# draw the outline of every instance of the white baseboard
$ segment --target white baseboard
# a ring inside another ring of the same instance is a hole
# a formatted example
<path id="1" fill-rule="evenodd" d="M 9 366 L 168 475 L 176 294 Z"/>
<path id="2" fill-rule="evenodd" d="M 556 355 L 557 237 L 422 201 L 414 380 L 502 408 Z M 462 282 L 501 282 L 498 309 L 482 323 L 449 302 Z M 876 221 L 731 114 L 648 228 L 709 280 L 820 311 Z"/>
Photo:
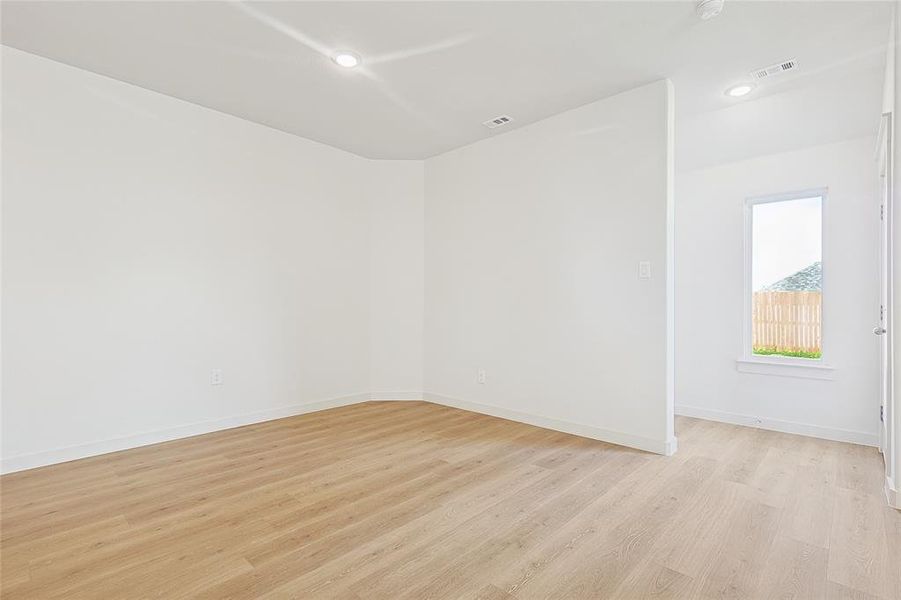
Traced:
<path id="1" fill-rule="evenodd" d="M 139 447 L 276 419 L 369 401 L 370 396 L 367 392 L 353 395 L 276 408 L 262 411 L 206 421 L 159 430 L 60 448 L 35 453 L 3 458 L 0 462 L 0 473 L 9 473 Z"/>
<path id="2" fill-rule="evenodd" d="M 423 391 L 381 391 L 379 392 L 371 392 L 368 399 L 375 401 L 418 401 L 423 400 Z"/>
<path id="3" fill-rule="evenodd" d="M 28 454 L 6 457 L 0 460 L 0 474 L 10 473 L 189 437 L 266 421 L 374 400 L 408 401 L 421 400 L 506 419 L 660 454 L 671 455 L 676 452 L 676 438 L 665 442 L 624 433 L 474 402 L 418 391 L 391 391 L 364 393 L 294 405 L 190 424 Z"/>
<path id="4" fill-rule="evenodd" d="M 893 508 L 901 510 L 901 491 L 899 491 L 890 477 L 886 476 L 885 487 L 885 492 L 887 503 Z"/>
<path id="5" fill-rule="evenodd" d="M 671 455 L 676 452 L 677 444 L 676 438 L 666 441 L 643 437 L 553 418 L 540 416 L 505 408 L 463 400 L 442 395 L 425 392 L 423 400 L 451 407 L 510 420 L 562 432 L 665 455 Z"/>
<path id="6" fill-rule="evenodd" d="M 676 405 L 675 414 L 684 416 L 751 427 L 830 440 L 879 447 L 878 434 L 824 427 L 788 421 L 779 420 L 682 405 Z"/>

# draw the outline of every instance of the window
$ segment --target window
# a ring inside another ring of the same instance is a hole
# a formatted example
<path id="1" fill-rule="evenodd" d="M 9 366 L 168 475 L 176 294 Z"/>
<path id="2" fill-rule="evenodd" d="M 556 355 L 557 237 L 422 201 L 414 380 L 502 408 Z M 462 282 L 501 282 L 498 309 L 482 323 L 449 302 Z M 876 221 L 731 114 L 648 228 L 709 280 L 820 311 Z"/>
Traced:
<path id="1" fill-rule="evenodd" d="M 745 358 L 778 361 L 796 364 L 815 364 L 822 360 L 823 270 L 822 252 L 823 210 L 825 190 L 811 191 L 748 199 L 746 203 L 746 257 Z"/>

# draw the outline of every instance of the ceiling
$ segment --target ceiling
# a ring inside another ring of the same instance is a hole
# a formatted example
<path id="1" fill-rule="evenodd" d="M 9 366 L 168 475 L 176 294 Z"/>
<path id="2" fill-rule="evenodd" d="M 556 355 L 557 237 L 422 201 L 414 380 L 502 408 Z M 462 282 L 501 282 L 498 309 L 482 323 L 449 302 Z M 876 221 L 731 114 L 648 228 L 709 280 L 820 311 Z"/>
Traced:
<path id="1" fill-rule="evenodd" d="M 678 159 L 683 167 L 702 166 L 718 159 L 730 147 L 735 158 L 774 144 L 790 147 L 875 133 L 879 117 L 882 75 L 891 6 L 888 2 L 728 2 L 721 16 L 703 23 L 694 15 L 694 2 L 34 2 L 3 1 L 1 43 L 373 158 L 419 160 L 661 78 L 670 77 L 676 88 Z M 791 58 L 797 59 L 800 68 L 764 83 L 744 99 L 727 98 L 723 92 L 730 84 L 747 79 L 750 70 Z M 362 56 L 363 66 L 350 71 L 339 68 L 328 57 L 337 49 L 349 49 Z M 502 113 L 514 117 L 515 123 L 489 132 L 481 123 Z"/>

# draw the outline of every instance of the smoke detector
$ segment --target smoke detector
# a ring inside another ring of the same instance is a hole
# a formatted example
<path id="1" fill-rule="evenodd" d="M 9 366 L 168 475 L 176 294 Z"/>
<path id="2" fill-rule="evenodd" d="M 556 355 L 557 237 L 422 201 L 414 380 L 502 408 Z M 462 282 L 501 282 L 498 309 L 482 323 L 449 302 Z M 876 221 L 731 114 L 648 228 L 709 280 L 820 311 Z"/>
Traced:
<path id="1" fill-rule="evenodd" d="M 696 4 L 696 13 L 700 19 L 705 21 L 713 18 L 717 16 L 722 12 L 724 5 L 724 0 L 698 0 Z"/>
<path id="2" fill-rule="evenodd" d="M 483 122 L 483 125 L 491 129 L 499 127 L 507 124 L 512 122 L 512 118 L 506 115 L 501 115 L 487 121 Z"/>
<path id="3" fill-rule="evenodd" d="M 755 80 L 759 80 L 774 76 L 794 69 L 797 67 L 797 61 L 794 59 L 790 59 L 763 68 L 752 70 L 751 75 Z"/>

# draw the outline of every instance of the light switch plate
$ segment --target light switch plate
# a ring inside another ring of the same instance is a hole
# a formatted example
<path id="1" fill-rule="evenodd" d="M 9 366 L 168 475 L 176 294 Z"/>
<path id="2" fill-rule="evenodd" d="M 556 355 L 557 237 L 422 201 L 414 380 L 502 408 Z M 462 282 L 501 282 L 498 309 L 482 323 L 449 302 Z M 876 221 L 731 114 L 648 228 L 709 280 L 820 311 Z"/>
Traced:
<path id="1" fill-rule="evenodd" d="M 639 261 L 639 279 L 651 279 L 651 265 L 650 261 Z"/>

